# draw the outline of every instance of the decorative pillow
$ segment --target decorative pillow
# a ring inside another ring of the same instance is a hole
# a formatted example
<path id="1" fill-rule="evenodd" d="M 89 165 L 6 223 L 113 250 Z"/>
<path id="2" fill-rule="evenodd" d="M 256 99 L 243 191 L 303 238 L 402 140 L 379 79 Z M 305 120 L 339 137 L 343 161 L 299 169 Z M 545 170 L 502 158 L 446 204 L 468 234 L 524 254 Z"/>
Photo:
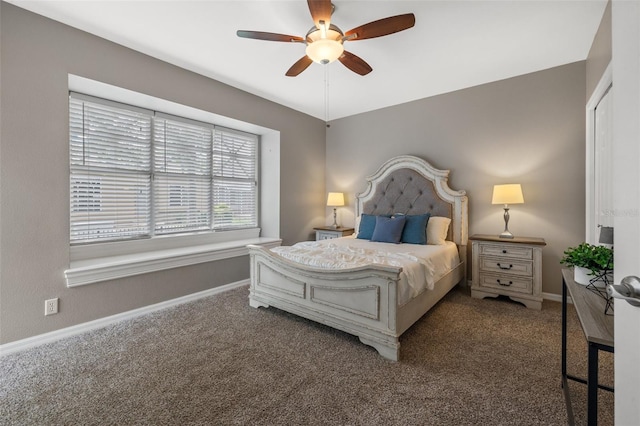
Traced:
<path id="1" fill-rule="evenodd" d="M 428 220 L 427 227 L 427 244 L 436 245 L 440 245 L 445 244 L 449 226 L 451 219 L 446 217 L 433 216 Z"/>
<path id="2" fill-rule="evenodd" d="M 365 214 L 360 215 L 360 222 L 357 233 L 357 238 L 362 239 L 371 240 L 375 227 L 376 223 L 376 216 Z"/>
<path id="3" fill-rule="evenodd" d="M 402 234 L 401 241 L 403 243 L 427 245 L 427 229 L 430 213 L 420 215 L 404 215 L 406 222 Z"/>
<path id="4" fill-rule="evenodd" d="M 399 243 L 402 235 L 406 220 L 404 216 L 390 217 L 377 216 L 375 227 L 371 240 L 375 242 L 380 242 Z"/>

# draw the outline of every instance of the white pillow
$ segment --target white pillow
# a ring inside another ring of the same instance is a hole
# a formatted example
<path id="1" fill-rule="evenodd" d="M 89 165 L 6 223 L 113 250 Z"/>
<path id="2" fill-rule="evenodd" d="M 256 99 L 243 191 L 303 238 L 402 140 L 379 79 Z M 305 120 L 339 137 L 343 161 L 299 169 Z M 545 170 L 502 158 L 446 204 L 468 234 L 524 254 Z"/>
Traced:
<path id="1" fill-rule="evenodd" d="M 432 216 L 428 219 L 427 228 L 427 244 L 434 245 L 441 245 L 445 244 L 451 219 L 446 217 Z"/>

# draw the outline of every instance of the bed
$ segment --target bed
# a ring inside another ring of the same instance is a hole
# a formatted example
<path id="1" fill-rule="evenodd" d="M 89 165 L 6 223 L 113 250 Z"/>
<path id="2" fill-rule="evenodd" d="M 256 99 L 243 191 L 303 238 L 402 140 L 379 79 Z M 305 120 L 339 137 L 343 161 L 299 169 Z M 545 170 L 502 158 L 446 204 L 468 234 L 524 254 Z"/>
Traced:
<path id="1" fill-rule="evenodd" d="M 372 243 L 353 236 L 332 240 L 302 243 L 302 250 L 314 251 L 323 246 L 339 251 L 344 246 L 365 244 L 363 250 L 386 251 L 386 246 L 397 246 L 396 251 L 402 252 L 401 246 L 407 246 L 411 254 L 389 254 L 390 260 L 373 263 L 361 262 L 355 266 L 329 267 L 321 264 L 306 264 L 297 259 L 295 253 L 289 256 L 263 247 L 250 245 L 250 306 L 255 308 L 271 306 L 358 336 L 361 342 L 375 348 L 383 357 L 396 361 L 401 357 L 399 337 L 466 276 L 466 252 L 468 225 L 468 201 L 464 191 L 453 191 L 448 185 L 449 170 L 437 170 L 422 158 L 405 155 L 389 159 L 372 175 L 366 178 L 367 189 L 356 197 L 356 217 L 418 215 L 429 213 L 432 218 L 450 218 L 450 223 L 446 231 L 446 246 L 453 247 L 455 257 L 449 258 L 449 267 L 433 275 L 430 283 L 423 283 L 422 289 L 406 289 L 407 276 L 414 267 L 402 257 L 410 257 L 424 248 L 414 244 Z"/>

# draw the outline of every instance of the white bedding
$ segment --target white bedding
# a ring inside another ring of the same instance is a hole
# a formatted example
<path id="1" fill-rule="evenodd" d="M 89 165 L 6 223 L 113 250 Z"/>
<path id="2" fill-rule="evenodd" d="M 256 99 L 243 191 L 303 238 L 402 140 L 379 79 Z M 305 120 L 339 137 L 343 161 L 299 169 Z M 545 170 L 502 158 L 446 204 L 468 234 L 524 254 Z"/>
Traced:
<path id="1" fill-rule="evenodd" d="M 426 289 L 432 290 L 437 281 L 457 266 L 460 262 L 457 247 L 455 243 L 448 241 L 443 245 L 432 245 L 398 244 L 374 242 L 356 238 L 352 236 L 327 240 L 302 242 L 291 246 L 276 247 L 271 250 L 283 257 L 298 263 L 322 269 L 345 269 L 375 264 L 394 266 L 399 266 L 403 268 L 398 288 L 398 305 L 403 305 Z"/>

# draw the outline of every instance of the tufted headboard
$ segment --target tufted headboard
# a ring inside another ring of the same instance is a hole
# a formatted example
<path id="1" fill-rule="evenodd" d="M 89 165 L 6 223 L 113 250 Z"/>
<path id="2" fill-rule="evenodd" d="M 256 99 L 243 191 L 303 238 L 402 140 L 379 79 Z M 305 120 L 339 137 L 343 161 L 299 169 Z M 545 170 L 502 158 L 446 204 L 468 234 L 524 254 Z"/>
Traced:
<path id="1" fill-rule="evenodd" d="M 367 190 L 357 195 L 356 212 L 356 217 L 363 213 L 377 215 L 400 213 L 407 214 L 420 214 L 429 212 L 433 216 L 444 216 L 452 219 L 449 231 L 448 239 L 456 243 L 459 247 L 461 254 L 466 257 L 462 246 L 466 246 L 467 242 L 468 222 L 468 202 L 465 191 L 455 191 L 449 188 L 447 183 L 449 170 L 437 170 L 423 159 L 413 156 L 405 155 L 390 159 L 379 168 L 377 172 L 367 178 Z"/>

